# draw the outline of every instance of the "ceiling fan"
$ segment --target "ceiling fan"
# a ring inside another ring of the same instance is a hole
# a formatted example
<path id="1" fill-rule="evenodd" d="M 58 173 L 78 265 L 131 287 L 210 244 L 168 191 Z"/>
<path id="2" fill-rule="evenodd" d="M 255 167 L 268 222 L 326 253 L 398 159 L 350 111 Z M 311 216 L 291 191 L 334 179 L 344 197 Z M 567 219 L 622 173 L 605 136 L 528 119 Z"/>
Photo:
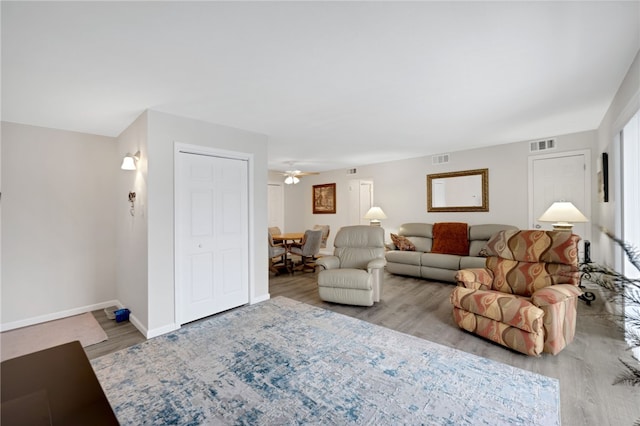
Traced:
<path id="1" fill-rule="evenodd" d="M 303 172 L 299 170 L 289 170 L 282 173 L 285 177 L 285 181 L 284 179 L 285 184 L 296 184 L 300 181 L 299 177 L 311 175 L 316 175 L 320 173 L 316 172 Z M 291 167 L 294 164 L 290 164 Z"/>

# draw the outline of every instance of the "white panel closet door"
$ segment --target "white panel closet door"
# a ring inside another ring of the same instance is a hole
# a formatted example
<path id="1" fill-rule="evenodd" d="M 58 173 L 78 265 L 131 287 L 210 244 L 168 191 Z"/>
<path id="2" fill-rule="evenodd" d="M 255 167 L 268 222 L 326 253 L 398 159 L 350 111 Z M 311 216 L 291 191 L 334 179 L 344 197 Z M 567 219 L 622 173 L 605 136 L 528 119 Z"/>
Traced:
<path id="1" fill-rule="evenodd" d="M 180 152 L 178 160 L 177 202 L 176 215 L 177 259 L 178 321 L 182 324 L 248 303 L 249 296 L 248 285 L 248 207 L 247 162 L 239 159 L 217 157 Z"/>
<path id="2" fill-rule="evenodd" d="M 589 170 L 590 158 L 588 152 L 578 151 L 530 157 L 529 161 L 530 171 L 530 221 L 532 228 L 551 230 L 554 224 L 537 220 L 554 201 L 570 201 L 586 216 L 590 219 L 591 209 Z M 591 223 L 574 223 L 573 233 L 580 235 L 583 240 L 591 239 Z"/>

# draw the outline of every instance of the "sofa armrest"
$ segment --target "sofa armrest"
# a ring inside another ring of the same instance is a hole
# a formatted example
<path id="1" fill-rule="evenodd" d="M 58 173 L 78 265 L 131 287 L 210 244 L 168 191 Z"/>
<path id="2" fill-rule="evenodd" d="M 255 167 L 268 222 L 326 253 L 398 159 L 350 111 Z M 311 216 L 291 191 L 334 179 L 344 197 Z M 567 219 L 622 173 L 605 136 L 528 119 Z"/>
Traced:
<path id="1" fill-rule="evenodd" d="M 383 268 L 386 264 L 386 259 L 382 258 L 377 258 L 368 262 L 367 267 L 367 268 L 370 273 L 372 269 L 379 269 Z"/>
<path id="2" fill-rule="evenodd" d="M 563 302 L 568 299 L 579 296 L 583 293 L 577 286 L 570 284 L 557 284 L 559 285 L 554 285 L 543 288 L 533 293 L 530 301 L 535 305 L 541 307 L 555 304 Z"/>
<path id="3" fill-rule="evenodd" d="M 326 270 L 339 268 L 340 264 L 340 259 L 336 256 L 324 256 L 319 258 L 315 261 L 316 265 L 316 266 L 320 266 L 321 268 Z"/>
<path id="4" fill-rule="evenodd" d="M 478 290 L 489 290 L 492 288 L 493 274 L 491 270 L 484 268 L 474 268 L 470 269 L 459 270 L 456 275 L 457 286 Z"/>

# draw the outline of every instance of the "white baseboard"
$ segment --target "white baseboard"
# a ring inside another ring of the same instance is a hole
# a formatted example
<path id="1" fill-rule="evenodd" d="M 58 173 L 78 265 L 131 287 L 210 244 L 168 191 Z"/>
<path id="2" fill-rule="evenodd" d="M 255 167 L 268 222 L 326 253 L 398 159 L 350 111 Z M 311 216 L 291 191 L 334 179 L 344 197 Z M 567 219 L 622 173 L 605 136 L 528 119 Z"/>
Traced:
<path id="1" fill-rule="evenodd" d="M 67 310 L 21 320 L 8 323 L 0 324 L 0 330 L 2 332 L 24 327 L 64 318 L 71 316 L 106 308 L 106 307 L 115 306 L 122 307 L 122 304 L 117 300 L 108 301 Z"/>
<path id="2" fill-rule="evenodd" d="M 257 297 L 252 297 L 250 301 L 250 305 L 258 303 L 263 302 L 270 299 L 270 295 L 269 293 L 265 293 L 267 294 Z"/>
<path id="3" fill-rule="evenodd" d="M 177 330 L 181 328 L 179 324 L 170 324 L 143 332 L 141 329 L 136 326 L 145 336 L 148 340 L 149 339 L 171 332 Z"/>

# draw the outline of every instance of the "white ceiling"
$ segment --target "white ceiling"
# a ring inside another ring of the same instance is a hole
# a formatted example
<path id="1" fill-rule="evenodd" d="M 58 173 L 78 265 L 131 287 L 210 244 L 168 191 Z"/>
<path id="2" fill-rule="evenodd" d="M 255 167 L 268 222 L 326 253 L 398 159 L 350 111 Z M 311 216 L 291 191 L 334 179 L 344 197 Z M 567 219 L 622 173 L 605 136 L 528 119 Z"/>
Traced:
<path id="1" fill-rule="evenodd" d="M 269 138 L 269 168 L 285 171 L 293 160 L 297 169 L 321 171 L 510 142 L 535 139 L 597 128 L 640 46 L 640 2 L 256 2 L 126 2 L 11 3 L 2 0 L 2 120 L 117 137 L 146 108 L 267 134 Z"/>

